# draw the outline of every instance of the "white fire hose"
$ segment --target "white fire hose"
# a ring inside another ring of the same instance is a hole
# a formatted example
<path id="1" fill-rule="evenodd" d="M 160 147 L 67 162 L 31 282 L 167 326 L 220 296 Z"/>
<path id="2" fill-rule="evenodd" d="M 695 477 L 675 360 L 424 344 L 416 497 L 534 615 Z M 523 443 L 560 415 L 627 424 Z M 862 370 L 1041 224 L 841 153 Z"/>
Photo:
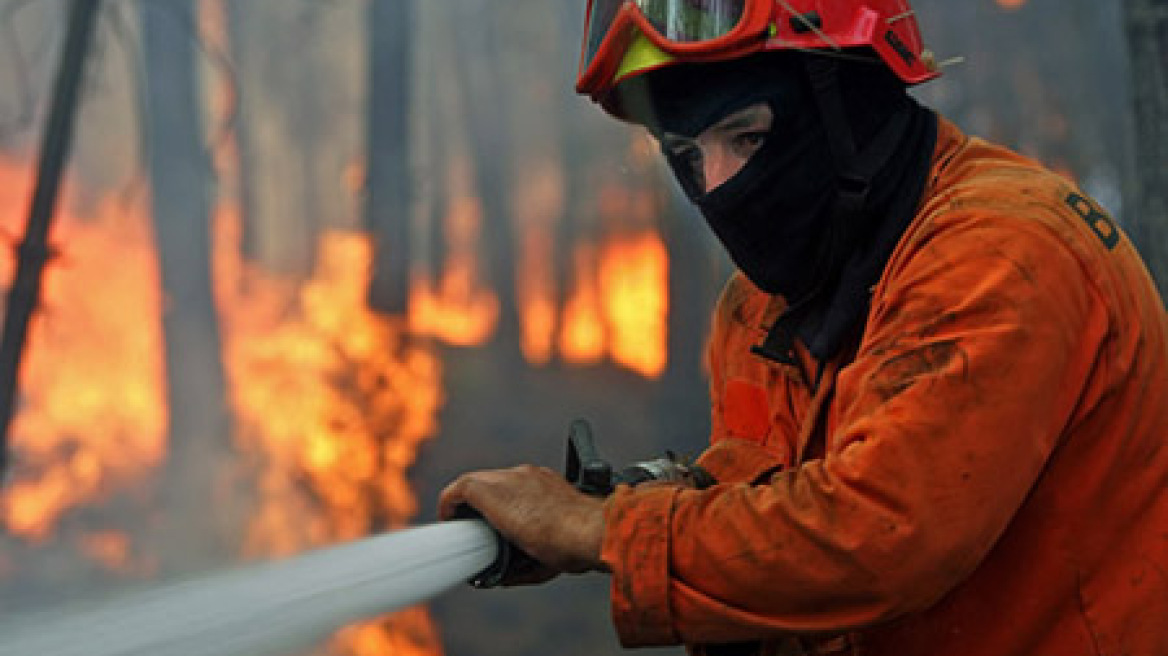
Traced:
<path id="1" fill-rule="evenodd" d="M 283 656 L 309 647 L 344 625 L 422 602 L 468 580 L 478 587 L 491 587 L 535 561 L 507 542 L 482 520 L 469 517 L 377 536 L 272 563 L 241 568 L 186 582 L 155 586 L 107 603 L 0 619 L 0 656 Z M 715 482 L 706 472 L 673 456 L 637 464 L 617 472 L 598 455 L 588 423 L 579 419 L 570 424 L 565 478 L 584 493 L 605 497 L 618 484 L 634 485 L 647 481 L 668 481 L 704 489 Z"/>
<path id="2" fill-rule="evenodd" d="M 267 564 L 243 567 L 195 580 L 156 586 L 99 604 L 0 618 L 0 656 L 283 656 L 311 646 L 344 625 L 423 602 L 490 568 L 500 551 L 498 534 L 479 519 L 444 522 L 377 536 Z"/>

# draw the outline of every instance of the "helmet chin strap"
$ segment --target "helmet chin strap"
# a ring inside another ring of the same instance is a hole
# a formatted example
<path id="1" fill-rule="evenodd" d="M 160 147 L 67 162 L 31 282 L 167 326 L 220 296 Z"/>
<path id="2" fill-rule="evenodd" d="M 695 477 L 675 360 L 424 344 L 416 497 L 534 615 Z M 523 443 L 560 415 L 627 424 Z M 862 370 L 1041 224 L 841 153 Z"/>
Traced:
<path id="1" fill-rule="evenodd" d="M 894 155 L 910 121 L 910 112 L 903 109 L 894 112 L 861 151 L 846 112 L 840 82 L 838 60 L 828 56 L 806 55 L 804 61 L 813 96 L 821 118 L 836 173 L 836 195 L 828 212 L 829 230 L 826 252 L 819 266 L 818 281 L 798 298 L 788 299 L 788 308 L 770 328 L 763 343 L 752 348 L 756 354 L 781 363 L 794 364 L 794 343 L 797 323 L 840 273 L 840 269 L 849 256 L 862 229 L 860 224 L 869 199 L 873 179 Z"/>
<path id="2" fill-rule="evenodd" d="M 864 210 L 874 177 L 891 159 L 909 121 L 909 114 L 904 111 L 894 112 L 861 152 L 858 146 L 851 123 L 845 110 L 843 96 L 839 81 L 839 63 L 831 57 L 810 55 L 803 58 L 814 98 L 820 113 L 837 175 L 837 198 L 832 211 L 832 221 L 838 228 L 847 228 L 850 221 L 857 218 Z"/>

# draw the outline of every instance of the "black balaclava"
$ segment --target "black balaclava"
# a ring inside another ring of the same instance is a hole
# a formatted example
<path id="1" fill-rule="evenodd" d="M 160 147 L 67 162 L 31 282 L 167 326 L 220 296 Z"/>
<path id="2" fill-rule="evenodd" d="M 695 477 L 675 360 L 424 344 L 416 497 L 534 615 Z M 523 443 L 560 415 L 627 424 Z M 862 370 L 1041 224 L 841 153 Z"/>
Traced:
<path id="1" fill-rule="evenodd" d="M 827 60 L 817 55 L 787 52 L 762 54 L 728 62 L 671 66 L 622 84 L 619 106 L 627 118 L 643 125 L 660 138 L 665 132 L 694 137 L 721 118 L 761 101 L 771 106 L 775 121 L 763 146 L 732 179 L 704 194 L 688 165 L 665 153 L 677 179 L 742 272 L 763 291 L 784 296 L 792 308 L 780 326 L 783 340 L 769 335 L 784 358 L 790 350 L 791 335 L 799 335 L 819 358 L 834 353 L 866 307 L 866 290 L 876 282 L 889 254 L 914 212 L 924 184 L 936 132 L 936 117 L 907 96 L 904 85 L 880 63 Z M 835 93 L 837 98 L 835 126 L 823 106 Z M 834 86 L 830 91 L 812 89 L 825 78 Z M 866 178 L 869 184 L 856 191 L 852 178 Z"/>

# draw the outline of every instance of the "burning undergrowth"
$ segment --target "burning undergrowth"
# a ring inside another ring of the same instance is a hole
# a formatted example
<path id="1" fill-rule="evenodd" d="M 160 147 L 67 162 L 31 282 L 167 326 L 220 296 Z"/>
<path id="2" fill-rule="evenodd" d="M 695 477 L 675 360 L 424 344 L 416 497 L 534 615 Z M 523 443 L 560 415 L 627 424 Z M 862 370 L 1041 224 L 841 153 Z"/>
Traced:
<path id="1" fill-rule="evenodd" d="M 215 285 L 228 399 L 233 418 L 231 481 L 243 478 L 251 493 L 234 499 L 231 490 L 216 491 L 205 512 L 247 518 L 236 530 L 239 559 L 278 557 L 407 525 L 417 505 L 406 476 L 421 442 L 434 434 L 441 397 L 441 364 L 431 345 L 408 337 L 401 320 L 376 314 L 364 305 L 372 255 L 369 240 L 358 234 L 331 232 L 322 235 L 312 276 L 302 282 L 270 273 L 241 260 L 237 246 L 238 222 L 225 212 L 216 223 Z M 164 306 L 149 222 L 111 200 L 86 211 L 60 211 L 52 237 L 58 253 L 47 269 L 40 308 L 31 330 L 23 368 L 18 413 L 11 430 L 12 469 L 0 500 L 0 516 L 7 534 L 0 542 L 0 589 L 17 603 L 56 598 L 119 578 L 144 579 L 167 575 L 151 533 L 160 514 L 169 456 L 161 316 Z M 422 609 L 342 632 L 326 652 L 337 655 L 440 653 L 436 632 Z M 0 203 L 6 233 L 15 241 L 27 195 L 28 168 L 0 162 Z M 200 519 L 191 518 L 191 534 L 167 540 L 199 540 Z M 10 280 L 13 250 L 0 256 Z"/>

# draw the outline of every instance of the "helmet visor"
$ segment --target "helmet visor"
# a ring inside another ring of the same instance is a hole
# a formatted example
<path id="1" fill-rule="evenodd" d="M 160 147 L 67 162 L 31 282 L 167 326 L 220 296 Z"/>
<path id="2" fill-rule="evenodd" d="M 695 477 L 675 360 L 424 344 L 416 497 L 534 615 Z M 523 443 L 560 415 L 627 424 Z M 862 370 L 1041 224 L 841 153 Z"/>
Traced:
<path id="1" fill-rule="evenodd" d="M 609 34 L 616 28 L 625 7 L 629 7 L 629 11 L 639 13 L 656 34 L 665 41 L 680 44 L 693 44 L 714 40 L 731 32 L 742 20 L 748 0 L 591 0 L 587 17 L 586 38 L 582 69 L 587 69 L 596 57 Z"/>

